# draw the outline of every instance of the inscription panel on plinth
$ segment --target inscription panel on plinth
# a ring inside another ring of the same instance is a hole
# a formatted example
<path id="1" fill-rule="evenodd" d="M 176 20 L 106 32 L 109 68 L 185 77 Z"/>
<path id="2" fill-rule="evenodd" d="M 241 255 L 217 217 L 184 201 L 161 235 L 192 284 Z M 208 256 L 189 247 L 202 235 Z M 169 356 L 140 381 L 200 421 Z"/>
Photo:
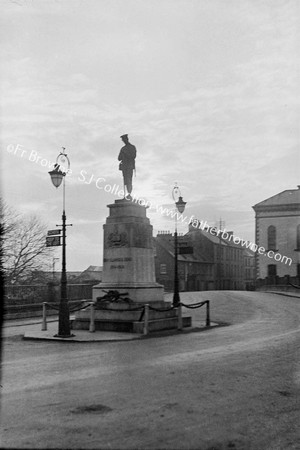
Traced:
<path id="1" fill-rule="evenodd" d="M 125 264 L 122 264 L 133 260 L 132 259 L 131 257 L 126 257 L 122 258 L 118 257 L 114 257 L 110 258 L 105 258 L 104 257 L 103 262 L 109 264 L 110 262 L 109 269 L 125 269 Z"/>
<path id="2" fill-rule="evenodd" d="M 114 248 L 132 247 L 145 248 L 152 248 L 152 226 L 148 224 L 138 223 L 120 223 L 108 224 L 104 225 L 104 249 L 109 248 L 109 249 Z"/>
<path id="3" fill-rule="evenodd" d="M 154 255 L 153 248 L 123 247 L 121 248 L 109 248 L 105 249 L 103 263 L 103 267 L 102 282 L 117 283 L 141 283 L 139 284 L 148 283 L 152 284 L 156 282 L 155 278 Z"/>

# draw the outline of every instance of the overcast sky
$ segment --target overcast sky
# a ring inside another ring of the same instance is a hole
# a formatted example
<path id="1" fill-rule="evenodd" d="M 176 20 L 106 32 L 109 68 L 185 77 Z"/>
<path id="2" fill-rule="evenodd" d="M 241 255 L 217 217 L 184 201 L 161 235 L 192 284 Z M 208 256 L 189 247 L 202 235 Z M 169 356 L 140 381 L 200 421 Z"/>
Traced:
<path id="1" fill-rule="evenodd" d="M 133 181 L 135 194 L 156 204 L 172 208 L 172 187 L 178 182 L 183 198 L 187 202 L 185 216 L 193 215 L 213 225 L 222 217 L 226 228 L 242 238 L 254 241 L 254 216 L 253 205 L 286 189 L 294 189 L 300 183 L 299 170 L 299 45 L 300 1 L 292 0 L 1 0 L 1 138 L 2 186 L 6 202 L 21 212 L 39 215 L 51 230 L 60 221 L 62 210 L 62 189 L 54 189 L 47 171 L 64 145 L 70 159 L 72 173 L 66 178 L 66 215 L 73 227 L 68 229 L 67 270 L 83 270 L 89 265 L 102 265 L 102 227 L 108 213 L 107 206 L 119 197 L 96 187 L 106 186 L 123 185 L 116 158 L 122 145 L 120 135 L 128 132 L 130 141 L 137 147 L 137 174 Z M 174 230 L 174 221 L 153 210 L 148 213 L 156 235 L 158 230 Z M 181 226 L 180 231 L 187 232 L 187 226 Z"/>

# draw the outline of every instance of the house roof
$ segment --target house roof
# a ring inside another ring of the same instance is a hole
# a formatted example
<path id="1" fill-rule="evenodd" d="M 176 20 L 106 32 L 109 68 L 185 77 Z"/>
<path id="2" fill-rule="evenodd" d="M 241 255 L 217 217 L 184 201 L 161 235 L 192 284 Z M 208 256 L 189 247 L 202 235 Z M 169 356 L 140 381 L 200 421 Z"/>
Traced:
<path id="1" fill-rule="evenodd" d="M 160 236 L 165 236 L 167 235 L 159 235 L 155 238 L 154 238 L 156 242 L 160 245 L 173 257 L 175 256 L 174 253 L 174 238 L 171 234 L 166 236 L 168 237 L 162 237 Z M 186 262 L 199 263 L 210 263 L 212 262 L 206 260 L 202 255 L 197 255 L 197 259 L 193 254 L 178 254 L 178 261 Z M 186 237 L 187 235 L 183 236 L 179 236 L 178 238 L 178 242 L 180 245 L 180 241 L 185 242 L 186 242 Z"/>
<path id="2" fill-rule="evenodd" d="M 102 266 L 94 266 L 92 265 L 88 267 L 88 268 L 81 272 L 79 274 L 76 278 L 75 281 L 78 282 L 83 282 L 87 281 L 98 280 L 100 281 L 102 276 Z"/>
<path id="3" fill-rule="evenodd" d="M 94 266 L 92 265 L 90 266 L 82 272 L 80 273 L 91 272 L 102 272 L 103 267 L 101 266 Z"/>
<path id="4" fill-rule="evenodd" d="M 61 277 L 61 271 L 54 271 L 56 272 L 50 271 L 41 271 L 43 270 L 39 271 L 39 274 L 43 275 L 50 278 L 54 276 L 54 277 L 59 278 Z M 67 271 L 66 273 L 67 277 L 73 277 L 77 276 L 82 272 L 76 271 Z"/>
<path id="5" fill-rule="evenodd" d="M 244 248 L 244 256 L 251 257 L 255 257 L 255 252 L 250 249 Z"/>
<path id="6" fill-rule="evenodd" d="M 298 189 L 291 189 L 283 191 L 254 205 L 253 207 L 254 211 L 257 208 L 261 209 L 264 207 L 277 207 L 281 205 L 293 205 L 297 204 L 300 205 L 300 186 L 299 184 Z"/>
<path id="7" fill-rule="evenodd" d="M 220 245 L 238 248 L 241 248 L 241 244 L 236 243 L 231 240 L 222 238 L 222 236 L 216 236 L 210 233 L 210 231 L 206 229 L 205 230 L 201 229 L 197 228 L 199 229 L 190 230 L 187 234 L 191 233 L 196 232 L 200 233 L 208 239 L 215 244 Z M 223 230 L 228 234 L 230 233 L 237 237 L 232 231 Z M 210 229 L 216 228 L 214 227 L 210 227 Z"/>

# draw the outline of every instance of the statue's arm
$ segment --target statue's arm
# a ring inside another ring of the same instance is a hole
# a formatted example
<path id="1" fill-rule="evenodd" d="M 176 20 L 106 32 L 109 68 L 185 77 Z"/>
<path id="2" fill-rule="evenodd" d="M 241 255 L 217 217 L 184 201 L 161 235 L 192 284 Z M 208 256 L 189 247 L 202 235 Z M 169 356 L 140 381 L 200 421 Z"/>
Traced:
<path id="1" fill-rule="evenodd" d="M 118 160 L 121 161 L 123 159 L 122 156 L 122 149 L 121 149 L 118 156 Z"/>

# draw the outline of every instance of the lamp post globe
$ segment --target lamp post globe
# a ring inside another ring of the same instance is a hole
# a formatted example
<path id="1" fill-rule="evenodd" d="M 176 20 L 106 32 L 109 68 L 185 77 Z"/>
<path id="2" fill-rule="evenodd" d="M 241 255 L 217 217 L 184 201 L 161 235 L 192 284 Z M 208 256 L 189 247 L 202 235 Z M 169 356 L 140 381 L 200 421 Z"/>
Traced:
<path id="1" fill-rule="evenodd" d="M 185 206 L 187 202 L 184 202 L 182 196 L 179 196 L 179 198 L 177 202 L 175 203 L 178 211 L 182 214 L 184 212 Z"/>
<path id="2" fill-rule="evenodd" d="M 57 188 L 61 185 L 64 175 L 62 171 L 60 169 L 59 165 L 56 164 L 57 167 L 52 170 L 53 171 L 47 172 L 50 174 L 51 178 L 52 184 Z"/>

